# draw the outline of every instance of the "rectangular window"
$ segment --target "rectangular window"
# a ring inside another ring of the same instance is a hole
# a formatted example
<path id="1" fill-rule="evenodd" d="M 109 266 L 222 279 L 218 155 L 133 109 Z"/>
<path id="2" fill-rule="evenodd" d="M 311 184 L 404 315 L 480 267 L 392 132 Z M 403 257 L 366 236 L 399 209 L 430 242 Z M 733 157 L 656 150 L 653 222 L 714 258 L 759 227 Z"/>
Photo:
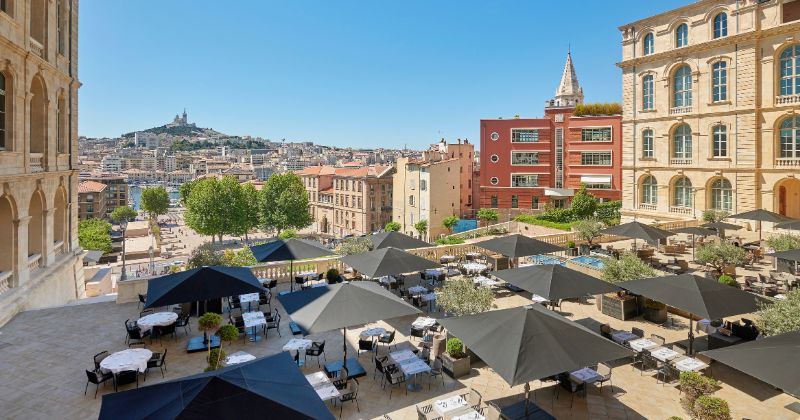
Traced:
<path id="1" fill-rule="evenodd" d="M 512 165 L 535 165 L 539 163 L 538 152 L 528 152 L 512 151 Z"/>
<path id="2" fill-rule="evenodd" d="M 410 206 L 414 206 L 414 204 L 415 200 L 413 195 L 409 195 L 408 201 Z"/>
<path id="3" fill-rule="evenodd" d="M 608 142 L 612 141 L 611 132 L 611 127 L 606 127 L 604 128 L 586 128 L 582 129 L 581 141 L 586 142 Z"/>
<path id="4" fill-rule="evenodd" d="M 534 209 L 538 209 L 539 207 L 539 197 L 537 196 L 533 196 L 531 199 L 531 208 Z"/>
<path id="5" fill-rule="evenodd" d="M 643 79 L 643 110 L 650 110 L 654 109 L 654 79 L 652 75 L 646 75 Z"/>
<path id="6" fill-rule="evenodd" d="M 512 129 L 511 143 L 534 143 L 539 141 L 539 131 L 535 129 Z"/>
<path id="7" fill-rule="evenodd" d="M 643 131 L 642 138 L 642 158 L 654 158 L 654 146 L 653 131 L 648 129 Z"/>
<path id="8" fill-rule="evenodd" d="M 512 187 L 538 187 L 538 175 L 534 174 L 513 174 L 512 177 Z"/>
<path id="9" fill-rule="evenodd" d="M 713 128 L 713 157 L 727 157 L 727 130 L 725 126 L 720 125 Z"/>
<path id="10" fill-rule="evenodd" d="M 5 78 L 4 74 L 0 74 L 0 150 L 5 150 L 5 135 L 6 121 L 5 117 L 6 103 Z"/>
<path id="11" fill-rule="evenodd" d="M 493 208 L 498 208 L 498 199 L 497 195 L 492 195 L 491 198 L 491 203 L 490 207 Z"/>
<path id="12" fill-rule="evenodd" d="M 583 184 L 585 185 L 587 189 L 611 189 L 612 187 L 610 183 L 587 183 Z"/>
<path id="13" fill-rule="evenodd" d="M 723 60 L 714 64 L 712 68 L 712 85 L 713 101 L 716 102 L 727 101 L 727 64 Z"/>
<path id="14" fill-rule="evenodd" d="M 516 195 L 512 195 L 511 200 L 511 208 L 518 208 L 518 196 Z"/>
<path id="15" fill-rule="evenodd" d="M 592 166 L 610 166 L 612 163 L 612 159 L 611 152 L 581 152 L 581 165 Z"/>
<path id="16" fill-rule="evenodd" d="M 425 180 L 420 180 L 420 191 L 426 191 L 427 189 L 427 181 Z"/>

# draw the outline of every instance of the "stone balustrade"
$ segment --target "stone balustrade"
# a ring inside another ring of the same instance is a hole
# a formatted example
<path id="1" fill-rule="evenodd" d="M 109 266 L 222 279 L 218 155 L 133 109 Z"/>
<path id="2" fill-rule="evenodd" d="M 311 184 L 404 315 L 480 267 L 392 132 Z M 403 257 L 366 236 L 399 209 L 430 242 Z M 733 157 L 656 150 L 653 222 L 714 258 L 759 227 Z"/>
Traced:
<path id="1" fill-rule="evenodd" d="M 42 258 L 41 254 L 33 254 L 28 257 L 28 268 L 29 272 L 32 272 L 37 270 L 42 267 L 41 266 L 41 262 Z"/>
<path id="2" fill-rule="evenodd" d="M 0 294 L 4 293 L 11 289 L 13 285 L 13 272 L 9 271 L 0 272 Z"/>

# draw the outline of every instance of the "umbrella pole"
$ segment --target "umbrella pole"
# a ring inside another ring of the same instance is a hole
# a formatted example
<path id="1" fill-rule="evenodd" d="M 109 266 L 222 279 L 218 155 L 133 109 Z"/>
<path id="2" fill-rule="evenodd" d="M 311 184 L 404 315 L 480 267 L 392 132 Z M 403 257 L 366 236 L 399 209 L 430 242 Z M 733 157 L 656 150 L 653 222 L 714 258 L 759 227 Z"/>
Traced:
<path id="1" fill-rule="evenodd" d="M 688 334 L 689 342 L 689 356 L 691 357 L 693 354 L 693 343 L 694 339 L 693 328 L 693 319 L 691 314 L 689 314 L 689 321 L 690 319 L 689 328 L 689 336 Z"/>
<path id="2" fill-rule="evenodd" d="M 692 260 L 694 263 L 695 259 L 695 250 L 696 244 L 695 240 L 696 238 L 694 234 L 692 236 Z"/>
<path id="3" fill-rule="evenodd" d="M 342 369 L 346 371 L 347 370 L 346 366 L 347 356 L 346 331 L 346 327 L 344 327 L 343 330 L 343 355 L 344 353 L 343 360 L 343 364 Z"/>
<path id="4" fill-rule="evenodd" d="M 293 273 L 293 260 L 290 260 L 290 292 L 293 292 L 293 286 L 294 282 Z"/>
<path id="5" fill-rule="evenodd" d="M 525 403 L 525 416 L 529 415 L 528 414 L 529 397 L 530 391 L 530 386 L 529 382 L 526 382 L 524 387 Z"/>

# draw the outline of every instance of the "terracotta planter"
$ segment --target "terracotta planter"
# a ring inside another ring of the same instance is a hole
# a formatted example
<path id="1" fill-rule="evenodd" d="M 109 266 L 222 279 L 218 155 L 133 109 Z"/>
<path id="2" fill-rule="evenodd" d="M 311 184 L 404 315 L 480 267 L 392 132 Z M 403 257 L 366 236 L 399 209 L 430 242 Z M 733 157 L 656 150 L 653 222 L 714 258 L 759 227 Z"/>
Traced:
<path id="1" fill-rule="evenodd" d="M 456 379 L 467 375 L 470 373 L 471 367 L 469 355 L 459 359 L 454 359 L 447 353 L 442 353 L 442 361 L 443 371 L 453 378 Z"/>

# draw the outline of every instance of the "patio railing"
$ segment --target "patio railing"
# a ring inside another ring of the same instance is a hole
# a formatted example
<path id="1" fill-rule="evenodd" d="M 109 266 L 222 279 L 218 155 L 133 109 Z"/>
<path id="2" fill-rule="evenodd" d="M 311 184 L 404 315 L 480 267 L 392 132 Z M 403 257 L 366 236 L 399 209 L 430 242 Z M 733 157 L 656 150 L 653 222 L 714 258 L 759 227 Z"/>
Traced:
<path id="1" fill-rule="evenodd" d="M 0 273 L 0 295 L 6 292 L 12 288 L 13 275 L 13 271 L 5 271 Z"/>

